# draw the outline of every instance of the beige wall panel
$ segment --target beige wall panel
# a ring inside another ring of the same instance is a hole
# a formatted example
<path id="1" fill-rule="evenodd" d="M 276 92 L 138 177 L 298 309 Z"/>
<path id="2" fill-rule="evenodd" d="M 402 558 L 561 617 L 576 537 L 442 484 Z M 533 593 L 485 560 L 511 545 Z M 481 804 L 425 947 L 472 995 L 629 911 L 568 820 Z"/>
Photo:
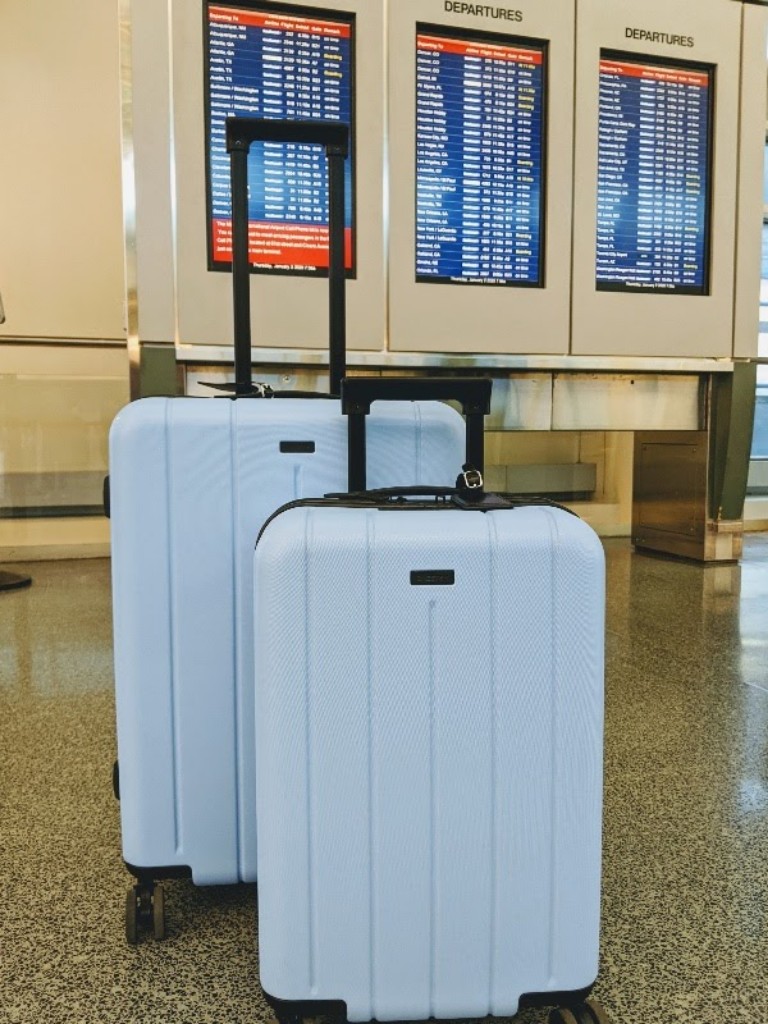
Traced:
<path id="1" fill-rule="evenodd" d="M 580 462 L 595 462 L 598 467 L 598 490 L 596 498 L 605 503 L 620 506 L 623 510 L 622 522 L 630 523 L 631 517 L 633 465 L 634 453 L 634 436 L 632 432 L 585 433 L 581 435 Z"/>
<path id="2" fill-rule="evenodd" d="M 580 448 L 579 435 L 575 433 L 529 432 L 509 431 L 505 432 L 488 432 L 486 443 L 486 461 L 490 464 L 518 465 L 563 464 L 578 462 Z"/>
<path id="3" fill-rule="evenodd" d="M 389 347 L 394 351 L 567 354 L 570 322 L 570 251 L 572 208 L 573 81 L 575 0 L 519 0 L 513 7 L 523 15 L 518 22 L 450 11 L 442 0 L 389 0 L 390 307 Z M 545 288 L 527 288 L 427 283 L 416 283 L 415 203 L 416 23 L 549 40 L 545 233 Z"/>
<path id="4" fill-rule="evenodd" d="M 631 535 L 634 435 L 630 432 L 581 433 L 580 461 L 596 463 L 599 486 L 592 503 L 569 503 L 569 507 L 575 511 L 603 537 L 621 537 Z"/>
<path id="5" fill-rule="evenodd" d="M 608 439 L 619 435 L 612 435 L 605 432 L 589 433 L 579 433 L 579 449 L 578 462 L 591 463 L 596 466 L 596 483 L 594 495 L 594 500 L 598 501 L 615 500 L 612 495 L 606 495 L 606 486 L 608 482 L 606 478 L 606 446 L 610 443 Z"/>
<path id="6" fill-rule="evenodd" d="M 602 373 L 588 374 L 567 373 L 554 375 L 552 429 L 557 430 L 653 430 L 668 429 L 693 430 L 701 428 L 702 408 L 700 378 L 693 375 L 668 375 L 640 374 L 631 376 Z"/>
<path id="7" fill-rule="evenodd" d="M 25 345 L 7 344 L 0 352 L 0 473 L 67 473 L 106 469 L 108 431 L 114 416 L 128 400 L 128 364 L 124 347 Z"/>
<path id="8" fill-rule="evenodd" d="M 68 346 L 55 344 L 18 345 L 4 342 L 0 348 L 0 371 L 3 375 L 34 376 L 55 376 L 77 378 L 114 378 L 124 381 L 127 402 L 128 375 L 128 362 L 125 349 L 118 346 L 111 347 L 91 345 Z"/>
<path id="9" fill-rule="evenodd" d="M 56 376 L 16 377 L 0 374 L 0 407 L 3 411 L 0 427 L 0 473 L 67 473 L 107 469 L 107 441 L 110 424 L 127 400 L 126 388 L 124 379 L 90 377 L 86 379 Z"/>
<path id="10" fill-rule="evenodd" d="M 3 128 L 0 149 L 0 287 L 8 320 L 0 329 L 0 336 L 121 339 L 125 336 L 120 151 L 120 111 L 118 23 L 117 5 L 103 0 L 0 0 L 0 122 Z"/>
<path id="11" fill-rule="evenodd" d="M 742 5 L 731 0 L 696 0 L 696 4 L 675 0 L 645 0 L 640 6 L 633 0 L 578 0 L 577 57 L 572 353 L 576 355 L 605 355 L 730 358 L 732 352 L 737 173 L 740 62 Z M 597 154 L 600 48 L 636 53 L 651 59 L 656 56 L 716 65 L 711 280 L 710 296 L 639 294 L 595 290 L 597 197 Z M 626 37 L 629 28 L 694 38 L 694 45 L 687 47 Z"/>
<path id="12" fill-rule="evenodd" d="M 486 462 L 491 474 L 491 486 L 495 486 L 494 479 L 503 480 L 503 469 L 507 466 L 589 463 L 595 465 L 597 484 L 593 500 L 589 502 L 568 502 L 568 507 L 573 509 L 603 536 L 630 536 L 631 529 L 634 433 L 630 432 L 565 432 L 561 433 L 529 432 L 489 432 L 486 436 Z"/>
<path id="13" fill-rule="evenodd" d="M 126 155 L 132 154 L 132 164 L 127 160 L 125 169 L 126 225 L 126 240 L 130 284 L 135 287 L 138 306 L 138 337 L 143 342 L 173 342 L 175 338 L 175 310 L 173 232 L 171 87 L 169 10 L 166 3 L 130 2 L 130 23 L 122 27 L 129 34 L 130 78 L 130 123 L 123 127 L 130 133 L 126 141 Z"/>
<path id="14" fill-rule="evenodd" d="M 741 103 L 741 153 L 740 166 L 734 340 L 734 357 L 750 358 L 758 355 L 763 201 L 763 181 L 766 123 L 766 37 L 768 33 L 768 9 L 746 5 L 743 10 L 743 37 Z"/>
<path id="15" fill-rule="evenodd" d="M 88 517 L 84 518 L 50 519 L 0 520 L 0 563 L 39 561 L 54 559 L 95 558 L 108 557 L 110 553 L 110 523 L 105 517 Z"/>

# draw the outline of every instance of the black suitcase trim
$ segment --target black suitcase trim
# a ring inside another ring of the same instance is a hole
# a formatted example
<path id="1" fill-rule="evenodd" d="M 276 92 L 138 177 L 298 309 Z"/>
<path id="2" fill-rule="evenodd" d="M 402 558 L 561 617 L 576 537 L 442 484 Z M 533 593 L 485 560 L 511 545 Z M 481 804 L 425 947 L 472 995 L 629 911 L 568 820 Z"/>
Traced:
<path id="1" fill-rule="evenodd" d="M 340 1000 L 292 1001 L 274 997 L 262 989 L 266 1001 L 274 1012 L 277 1019 L 281 1024 L 300 1021 L 304 1018 L 319 1017 L 328 1017 L 338 1021 L 345 1021 L 347 1014 L 346 1001 Z"/>
<path id="2" fill-rule="evenodd" d="M 279 1024 L 296 1024 L 304 1018 L 325 1017 L 345 1021 L 347 1012 L 345 1000 L 296 1001 L 279 999 L 262 989 L 266 1001 L 274 1011 Z M 595 986 L 596 982 L 580 990 L 524 994 L 520 996 L 518 1012 L 526 1009 L 546 1007 L 560 1007 L 567 1008 L 576 1007 L 585 1002 L 591 994 Z"/>
<path id="3" fill-rule="evenodd" d="M 138 867 L 124 860 L 124 864 L 129 874 L 133 876 L 140 883 L 146 884 L 156 881 L 170 879 L 183 879 L 192 877 L 192 869 L 188 866 L 179 865 L 175 866 L 145 867 Z"/>
<path id="4" fill-rule="evenodd" d="M 596 981 L 583 989 L 570 991 L 523 994 L 520 998 L 519 1010 L 544 1007 L 560 1007 L 569 1008 L 577 1006 L 588 999 L 596 985 Z"/>

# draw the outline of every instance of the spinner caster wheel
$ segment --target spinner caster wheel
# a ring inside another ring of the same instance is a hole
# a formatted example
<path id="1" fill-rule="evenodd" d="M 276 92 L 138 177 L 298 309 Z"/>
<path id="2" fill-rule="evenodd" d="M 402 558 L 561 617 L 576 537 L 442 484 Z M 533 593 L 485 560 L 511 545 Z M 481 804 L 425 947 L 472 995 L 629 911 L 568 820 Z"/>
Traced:
<path id="1" fill-rule="evenodd" d="M 136 945 L 138 942 L 138 905 L 135 891 L 135 887 L 130 887 L 126 895 L 125 918 L 125 932 L 126 940 L 129 945 Z"/>
<path id="2" fill-rule="evenodd" d="M 164 940 L 166 935 L 164 901 L 164 890 L 162 885 L 155 885 L 152 897 L 152 918 L 153 936 L 156 941 L 160 941 Z"/>
<path id="3" fill-rule="evenodd" d="M 129 889 L 126 898 L 125 931 L 127 942 L 132 945 L 138 944 L 140 932 L 151 930 L 156 941 L 162 941 L 166 934 L 165 926 L 164 891 L 161 885 L 153 883 L 137 884 Z"/>
<path id="4" fill-rule="evenodd" d="M 608 1017 L 598 1000 L 590 999 L 585 1002 L 570 1008 L 559 1008 L 552 1011 L 549 1017 L 549 1024 L 608 1024 Z"/>
<path id="5" fill-rule="evenodd" d="M 600 1003 L 595 999 L 588 999 L 585 1004 L 587 1008 L 592 1015 L 596 1024 L 609 1024 L 607 1013 Z"/>

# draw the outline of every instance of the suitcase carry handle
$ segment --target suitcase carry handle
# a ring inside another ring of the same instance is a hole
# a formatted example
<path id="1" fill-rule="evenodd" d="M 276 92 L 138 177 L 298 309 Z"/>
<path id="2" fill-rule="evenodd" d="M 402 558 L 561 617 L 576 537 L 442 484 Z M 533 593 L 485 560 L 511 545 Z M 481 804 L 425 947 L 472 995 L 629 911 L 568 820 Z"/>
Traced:
<path id="1" fill-rule="evenodd" d="M 349 151 L 349 126 L 338 122 L 308 121 L 282 121 L 243 117 L 227 117 L 226 122 L 226 147 L 230 154 L 232 207 L 233 283 L 235 369 L 234 394 L 253 395 L 251 368 L 250 274 L 248 244 L 247 158 L 251 144 L 256 141 L 323 145 L 326 151 L 329 173 L 329 357 L 330 394 L 338 397 L 346 363 L 345 254 L 345 198 L 344 163 Z"/>
<path id="2" fill-rule="evenodd" d="M 447 499 L 456 494 L 456 488 L 448 486 L 413 485 L 409 486 L 368 489 L 358 492 L 333 492 L 325 494 L 323 498 L 332 499 L 345 499 L 354 498 L 371 502 L 423 497 L 424 498 Z"/>
<path id="3" fill-rule="evenodd" d="M 343 158 L 348 155 L 349 128 L 345 123 L 332 121 L 308 120 L 289 120 L 264 119 L 239 116 L 229 116 L 226 120 L 226 145 L 229 153 L 236 147 L 244 147 L 248 149 L 254 141 L 267 142 L 316 144 L 338 151 Z"/>
<path id="4" fill-rule="evenodd" d="M 342 411 L 348 418 L 348 486 L 350 493 L 366 490 L 366 418 L 374 401 L 456 400 L 461 404 L 466 423 L 466 465 L 482 475 L 484 468 L 484 418 L 490 411 L 492 380 L 487 378 L 404 378 L 355 377 L 344 379 L 341 384 Z"/>

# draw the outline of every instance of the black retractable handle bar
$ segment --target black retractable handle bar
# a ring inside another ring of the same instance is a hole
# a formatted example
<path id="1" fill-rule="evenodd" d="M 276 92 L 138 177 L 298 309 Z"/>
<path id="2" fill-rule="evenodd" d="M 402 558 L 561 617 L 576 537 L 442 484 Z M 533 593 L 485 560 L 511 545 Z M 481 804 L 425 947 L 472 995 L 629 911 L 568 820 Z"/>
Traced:
<path id="1" fill-rule="evenodd" d="M 445 378 L 433 377 L 411 378 L 352 377 L 343 379 L 341 386 L 342 410 L 348 418 L 348 488 L 351 493 L 366 490 L 366 418 L 374 401 L 383 400 L 393 401 L 454 400 L 461 404 L 466 423 L 466 463 L 483 474 L 484 470 L 484 418 L 490 411 L 492 388 L 492 380 L 485 378 Z"/>
<path id="2" fill-rule="evenodd" d="M 247 157 L 252 142 L 267 142 L 315 144 L 324 146 L 328 160 L 329 178 L 329 357 L 330 394 L 338 396 L 346 364 L 345 253 L 345 214 L 344 163 L 349 151 L 349 126 L 338 122 L 312 121 L 283 121 L 230 116 L 226 120 L 226 149 L 230 153 L 232 207 L 234 334 L 236 393 L 248 394 L 252 391 L 251 365 L 250 280 L 248 239 Z"/>

